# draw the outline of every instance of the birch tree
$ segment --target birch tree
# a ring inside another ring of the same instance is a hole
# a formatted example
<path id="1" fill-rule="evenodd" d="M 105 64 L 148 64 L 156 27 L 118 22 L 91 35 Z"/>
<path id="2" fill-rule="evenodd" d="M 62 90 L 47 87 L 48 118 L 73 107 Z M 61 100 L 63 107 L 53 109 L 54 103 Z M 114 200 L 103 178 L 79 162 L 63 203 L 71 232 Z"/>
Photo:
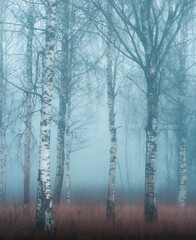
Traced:
<path id="1" fill-rule="evenodd" d="M 49 0 L 47 7 L 47 15 L 46 38 L 45 60 L 44 62 L 45 72 L 43 82 L 43 98 L 41 110 L 40 135 L 40 156 L 39 160 L 38 181 L 37 197 L 36 208 L 36 228 L 39 230 L 44 230 L 50 232 L 55 232 L 55 226 L 52 205 L 51 193 L 50 172 L 50 137 L 51 115 L 51 108 L 53 88 L 54 64 L 55 49 L 54 51 L 55 43 L 55 33 L 56 11 L 56 0 Z"/>
<path id="2" fill-rule="evenodd" d="M 183 206 L 186 204 L 187 186 L 187 163 L 188 159 L 187 154 L 187 135 L 188 127 L 187 122 L 191 113 L 189 108 L 188 110 L 187 99 L 187 90 L 188 82 L 190 83 L 188 71 L 192 68 L 188 61 L 188 42 L 189 26 L 188 26 L 191 22 L 191 11 L 189 11 L 189 15 L 185 16 L 182 23 L 178 38 L 175 42 L 175 45 L 168 58 L 169 63 L 167 65 L 168 73 L 172 74 L 170 77 L 170 85 L 171 83 L 172 78 L 174 82 L 172 87 L 170 86 L 171 92 L 172 97 L 169 96 L 169 102 L 174 106 L 169 106 L 167 105 L 168 109 L 173 108 L 173 110 L 169 117 L 172 119 L 172 114 L 175 119 L 174 122 L 174 127 L 176 134 L 177 138 L 177 142 L 178 164 L 177 163 L 178 180 L 177 201 L 178 205 Z"/>
<path id="3" fill-rule="evenodd" d="M 186 152 L 187 146 L 186 148 L 187 139 L 186 141 L 187 136 L 186 129 L 187 131 L 186 120 L 186 88 L 187 78 L 186 74 L 187 68 L 186 70 L 187 40 L 187 26 L 183 23 L 180 33 L 181 41 L 179 55 L 179 82 L 178 86 L 179 96 L 178 102 L 179 102 L 178 131 L 178 197 L 177 201 L 178 205 L 183 206 L 186 204 L 186 195 L 187 173 L 187 150 Z"/>
<path id="4" fill-rule="evenodd" d="M 121 52 L 140 67 L 143 72 L 147 87 L 147 124 L 145 128 L 146 132 L 146 153 L 145 176 L 145 221 L 156 221 L 158 217 L 157 210 L 156 172 L 157 138 L 158 116 L 158 104 L 160 88 L 160 70 L 162 65 L 174 39 L 175 39 L 179 31 L 185 11 L 188 8 L 191 1 L 180 1 L 176 2 L 171 0 L 167 1 L 154 1 L 142 0 L 138 3 L 136 0 L 124 2 L 126 1 L 114 0 L 110 1 L 111 4 L 119 21 L 114 23 L 111 19 L 109 15 L 100 2 L 96 2 L 92 0 L 95 6 L 101 11 L 111 24 L 116 37 L 122 44 L 124 48 Z M 115 41 L 111 42 L 117 47 Z"/>
<path id="5" fill-rule="evenodd" d="M 32 47 L 33 39 L 34 25 L 33 8 L 34 0 L 31 0 L 28 5 L 28 11 L 27 18 L 28 24 L 27 45 L 27 84 L 26 91 L 27 89 L 26 100 L 26 126 L 25 133 L 24 154 L 24 204 L 29 204 L 30 202 L 30 161 L 31 141 L 31 135 L 32 115 L 32 96 L 31 92 L 33 89 L 33 83 L 32 74 L 33 76 L 32 69 L 32 57 L 33 51 Z"/>
<path id="6" fill-rule="evenodd" d="M 61 40 L 60 38 L 61 46 L 61 56 L 60 69 L 61 81 L 59 89 L 60 96 L 59 113 L 58 127 L 57 148 L 57 165 L 55 181 L 55 185 L 53 194 L 53 198 L 55 203 L 59 203 L 61 198 L 62 186 L 64 174 L 64 168 L 65 166 L 66 181 L 65 179 L 66 195 L 66 200 L 69 205 L 71 202 L 71 195 L 70 172 L 70 165 L 71 143 L 71 113 L 74 109 L 71 109 L 72 103 L 74 101 L 72 97 L 72 92 L 77 99 L 77 93 L 80 92 L 80 87 L 75 85 L 79 82 L 81 82 L 83 76 L 86 72 L 86 70 L 83 70 L 83 62 L 81 62 L 80 57 L 81 56 L 83 61 L 84 61 L 80 48 L 82 39 L 85 35 L 85 31 L 83 28 L 87 28 L 87 19 L 80 19 L 80 12 L 76 6 L 78 3 L 78 1 L 65 0 L 60 4 L 62 11 L 60 15 L 60 22 L 62 23 L 62 27 L 60 30 Z"/>
<path id="7" fill-rule="evenodd" d="M 115 217 L 114 201 L 115 199 L 115 184 L 116 166 L 117 144 L 116 130 L 115 123 L 115 117 L 114 106 L 115 94 L 114 90 L 115 86 L 113 77 L 112 62 L 112 43 L 111 45 L 112 37 L 112 29 L 111 25 L 109 21 L 107 21 L 107 48 L 106 52 L 107 62 L 107 103 L 108 107 L 109 125 L 110 139 L 111 143 L 110 154 L 109 178 L 108 187 L 107 208 L 107 219 L 114 219 Z M 112 17 L 112 8 L 108 0 L 107 3 L 107 9 L 110 20 Z"/>

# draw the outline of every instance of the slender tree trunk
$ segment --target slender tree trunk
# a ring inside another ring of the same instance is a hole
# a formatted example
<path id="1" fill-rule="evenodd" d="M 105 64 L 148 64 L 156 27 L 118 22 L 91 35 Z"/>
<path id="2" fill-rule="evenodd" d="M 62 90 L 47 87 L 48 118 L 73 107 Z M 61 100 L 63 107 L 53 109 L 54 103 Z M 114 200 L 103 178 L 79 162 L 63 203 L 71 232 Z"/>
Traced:
<path id="1" fill-rule="evenodd" d="M 147 93 L 148 115 L 148 120 L 146 130 L 146 153 L 145 176 L 145 220 L 148 221 L 156 221 L 158 216 L 157 213 L 157 204 L 156 181 L 156 166 L 157 132 L 157 113 L 158 103 L 157 88 L 156 79 L 153 75 L 147 78 L 148 87 L 147 85 Z"/>
<path id="2" fill-rule="evenodd" d="M 52 206 L 51 192 L 50 175 L 50 137 L 51 115 L 51 108 L 53 88 L 54 65 L 54 61 L 55 49 L 54 51 L 55 43 L 55 39 L 56 5 L 57 4 L 56 0 L 49 0 L 46 33 L 46 40 L 45 63 L 45 74 L 43 82 L 43 98 L 41 111 L 40 142 L 40 156 L 39 160 L 38 183 L 37 195 L 36 212 L 36 229 L 40 230 L 44 230 L 50 232 L 55 232 L 55 225 Z"/>
<path id="3" fill-rule="evenodd" d="M 72 90 L 69 90 L 68 98 L 67 103 L 67 110 L 66 127 L 66 200 L 67 204 L 71 204 L 71 194 L 70 177 L 70 160 L 71 142 L 70 128 L 71 124 L 71 93 L 70 91 Z"/>
<path id="4" fill-rule="evenodd" d="M 183 206 L 186 204 L 187 180 L 187 164 L 186 137 L 187 137 L 186 132 L 186 37 L 187 31 L 185 31 L 185 27 L 184 25 L 181 31 L 181 36 L 182 42 L 179 57 L 179 88 L 179 117 L 178 148 L 178 196 L 177 201 L 178 205 Z"/>
<path id="5" fill-rule="evenodd" d="M 64 171 L 64 164 L 65 156 L 64 150 L 65 146 L 64 141 L 65 143 L 65 118 L 66 110 L 66 106 L 65 87 L 63 82 L 61 85 L 61 88 L 59 110 L 58 130 L 57 135 L 57 164 L 55 182 L 53 195 L 53 199 L 54 203 L 58 204 L 60 201 L 61 196 L 63 179 Z"/>
<path id="6" fill-rule="evenodd" d="M 7 81 L 6 83 L 7 75 L 7 65 L 8 67 L 7 58 L 7 42 L 5 37 L 4 40 L 5 44 L 4 50 L 5 48 L 4 55 L 4 63 L 5 61 L 4 68 L 4 79 L 5 77 L 4 85 L 4 89 L 3 94 L 4 92 L 4 96 L 3 113 L 4 111 L 3 118 L 3 158 L 4 166 L 3 177 L 4 193 L 3 192 L 4 198 L 4 203 L 6 204 L 7 186 L 7 148 L 6 135 L 6 131 L 7 127 L 6 124 L 7 120 L 6 122 L 7 103 L 6 99 L 7 95 Z"/>
<path id="7" fill-rule="evenodd" d="M 3 137 L 2 135 L 3 143 L 3 203 L 6 204 L 7 185 L 7 151 L 6 134 L 6 128 L 5 124 L 6 120 L 5 116 L 6 110 L 6 91 L 4 94 L 4 102 L 3 106 L 4 104 L 3 113 L 4 111 L 3 118 Z M 4 90 L 6 87 L 4 83 L 4 85 Z"/>
<path id="8" fill-rule="evenodd" d="M 108 36 L 107 45 L 107 101 L 109 117 L 109 127 L 111 144 L 110 155 L 109 176 L 108 188 L 107 207 L 107 219 L 114 219 L 115 217 L 115 209 L 114 205 L 115 195 L 115 184 L 116 166 L 117 144 L 116 130 L 115 123 L 114 102 L 115 97 L 114 88 L 114 84 L 112 70 L 112 46 L 111 42 L 112 36 L 112 30 L 109 22 L 107 20 L 107 38 Z M 111 18 L 112 16 L 112 9 L 110 4 L 108 0 L 107 4 L 109 17 Z"/>
<path id="9" fill-rule="evenodd" d="M 70 42 L 69 59 L 69 69 L 68 73 L 67 92 L 67 107 L 66 126 L 66 200 L 67 204 L 71 204 L 71 188 L 70 169 L 70 165 L 71 145 L 71 135 L 70 131 L 71 125 L 71 114 L 72 90 L 72 74 L 73 66 L 74 48 L 74 44 L 73 35 L 74 37 L 73 29 L 75 22 L 75 17 L 73 9 L 71 9 L 70 14 L 70 24 L 69 29 L 70 39 L 72 39 Z"/>
<path id="10" fill-rule="evenodd" d="M 169 158 L 169 130 L 166 130 L 166 136 L 165 134 L 166 138 L 165 140 L 166 142 L 166 159 L 167 175 L 167 179 L 168 189 L 167 189 L 170 197 L 171 195 L 171 182 L 170 173 Z"/>
<path id="11" fill-rule="evenodd" d="M 125 147 L 124 145 L 125 149 L 125 163 L 126 171 L 126 175 L 128 190 L 130 190 L 130 184 L 129 171 L 128 156 L 128 122 L 126 118 L 125 123 Z"/>
<path id="12" fill-rule="evenodd" d="M 25 133 L 24 154 L 24 204 L 29 204 L 30 202 L 30 161 L 31 141 L 31 132 L 32 112 L 32 107 L 31 92 L 33 88 L 32 79 L 32 56 L 33 48 L 32 50 L 33 34 L 34 21 L 33 16 L 33 5 L 34 1 L 32 0 L 31 0 L 29 4 L 28 23 L 29 29 L 28 27 L 27 44 L 27 84 L 26 105 L 26 126 Z"/>
<path id="13" fill-rule="evenodd" d="M 68 33 L 69 27 L 69 0 L 66 0 L 64 3 L 63 27 L 62 32 L 63 32 L 62 43 L 62 53 L 61 74 L 61 78 L 60 97 L 59 116 L 58 123 L 57 144 L 57 164 L 55 182 L 53 196 L 53 201 L 58 204 L 60 201 L 61 196 L 64 173 L 65 151 L 64 153 L 65 145 L 65 131 L 66 125 L 65 127 L 66 115 L 66 101 L 67 95 L 66 91 L 68 82 L 68 71 L 69 65 L 68 67 L 69 61 L 68 63 L 69 39 Z"/>
<path id="14" fill-rule="evenodd" d="M 3 23 L 2 25 L 3 19 L 3 13 L 4 1 L 2 0 L 0 3 L 0 205 L 4 203 L 4 196 L 3 177 L 3 150 L 4 146 L 3 137 L 3 107 L 4 103 L 3 98 L 3 84 L 4 78 L 3 59 Z"/>

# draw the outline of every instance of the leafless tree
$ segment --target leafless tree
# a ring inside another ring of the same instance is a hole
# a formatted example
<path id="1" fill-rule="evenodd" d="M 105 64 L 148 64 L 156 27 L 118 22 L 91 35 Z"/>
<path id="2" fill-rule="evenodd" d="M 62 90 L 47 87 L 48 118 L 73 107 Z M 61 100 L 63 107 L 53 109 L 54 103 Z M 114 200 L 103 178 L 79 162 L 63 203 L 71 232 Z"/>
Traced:
<path id="1" fill-rule="evenodd" d="M 192 1 L 184 1 L 176 2 L 171 0 L 169 1 L 153 1 L 141 0 L 139 4 L 134 1 L 126 2 L 128 1 L 113 0 L 109 2 L 116 13 L 116 17 L 118 17 L 119 23 L 113 21 L 103 6 L 101 1 L 96 2 L 92 0 L 93 4 L 97 7 L 110 22 L 113 28 L 115 35 L 122 44 L 124 48 L 123 52 L 126 56 L 137 64 L 143 71 L 147 87 L 147 108 L 148 118 L 146 128 L 146 157 L 145 180 L 145 217 L 146 221 L 156 221 L 158 216 L 157 213 L 157 202 L 156 179 L 156 161 L 157 137 L 158 115 L 158 104 L 160 88 L 160 69 L 171 46 L 179 31 L 184 16 Z"/>

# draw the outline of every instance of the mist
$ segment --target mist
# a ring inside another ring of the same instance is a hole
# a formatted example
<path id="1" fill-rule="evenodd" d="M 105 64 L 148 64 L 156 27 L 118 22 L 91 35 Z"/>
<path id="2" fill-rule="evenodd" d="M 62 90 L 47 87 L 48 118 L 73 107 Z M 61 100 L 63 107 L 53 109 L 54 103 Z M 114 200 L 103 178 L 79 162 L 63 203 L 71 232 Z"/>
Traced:
<path id="1" fill-rule="evenodd" d="M 100 235 L 100 239 L 120 239 L 124 237 L 159 237 L 165 232 L 165 237 L 196 236 L 193 226 L 196 220 L 194 212 L 196 201 L 196 95 L 195 2 L 191 0 L 183 1 L 167 0 L 137 1 L 109 0 L 105 1 L 83 0 L 28 0 L 1 0 L 0 5 L 0 210 L 7 216 L 21 216 L 21 226 L 28 230 L 23 237 L 40 238 L 42 233 L 49 233 L 59 240 L 62 234 L 67 239 L 72 239 L 73 232 L 77 232 L 76 240 Z M 77 222 L 75 229 L 69 228 L 72 221 Z M 9 226 L 6 231 L 2 231 L 2 239 L 10 230 Z M 155 224 L 148 231 L 148 223 Z M 171 229 L 165 230 L 167 224 L 171 224 Z M 25 231 L 16 234 L 19 239 Z M 96 228 L 96 221 L 100 222 L 100 228 Z M 132 220 L 132 229 L 127 225 Z M 191 222 L 190 228 L 186 226 L 187 222 Z M 184 220 L 184 228 L 180 225 Z M 11 225 L 12 219 L 6 224 Z M 31 230 L 36 234 L 31 236 Z M 177 229 L 181 229 L 179 235 Z"/>

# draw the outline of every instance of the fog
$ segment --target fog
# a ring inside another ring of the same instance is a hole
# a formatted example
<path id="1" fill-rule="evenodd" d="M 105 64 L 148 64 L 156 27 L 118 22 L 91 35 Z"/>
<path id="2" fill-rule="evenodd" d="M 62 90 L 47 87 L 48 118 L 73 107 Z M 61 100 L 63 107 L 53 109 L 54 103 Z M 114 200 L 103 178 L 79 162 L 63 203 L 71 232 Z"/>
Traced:
<path id="1" fill-rule="evenodd" d="M 195 2 L 191 0 L 183 1 L 170 0 L 136 1 L 113 0 L 109 1 L 80 0 L 15 0 L 1 0 L 0 7 L 0 205 L 13 204 L 17 203 L 36 207 L 36 228 L 51 232 L 55 232 L 55 219 L 53 215 L 53 206 L 72 206 L 76 203 L 100 203 L 106 206 L 106 220 L 115 220 L 115 209 L 116 205 L 137 204 L 144 207 L 144 222 L 158 222 L 159 205 L 163 204 L 186 207 L 196 203 L 196 60 Z"/>

